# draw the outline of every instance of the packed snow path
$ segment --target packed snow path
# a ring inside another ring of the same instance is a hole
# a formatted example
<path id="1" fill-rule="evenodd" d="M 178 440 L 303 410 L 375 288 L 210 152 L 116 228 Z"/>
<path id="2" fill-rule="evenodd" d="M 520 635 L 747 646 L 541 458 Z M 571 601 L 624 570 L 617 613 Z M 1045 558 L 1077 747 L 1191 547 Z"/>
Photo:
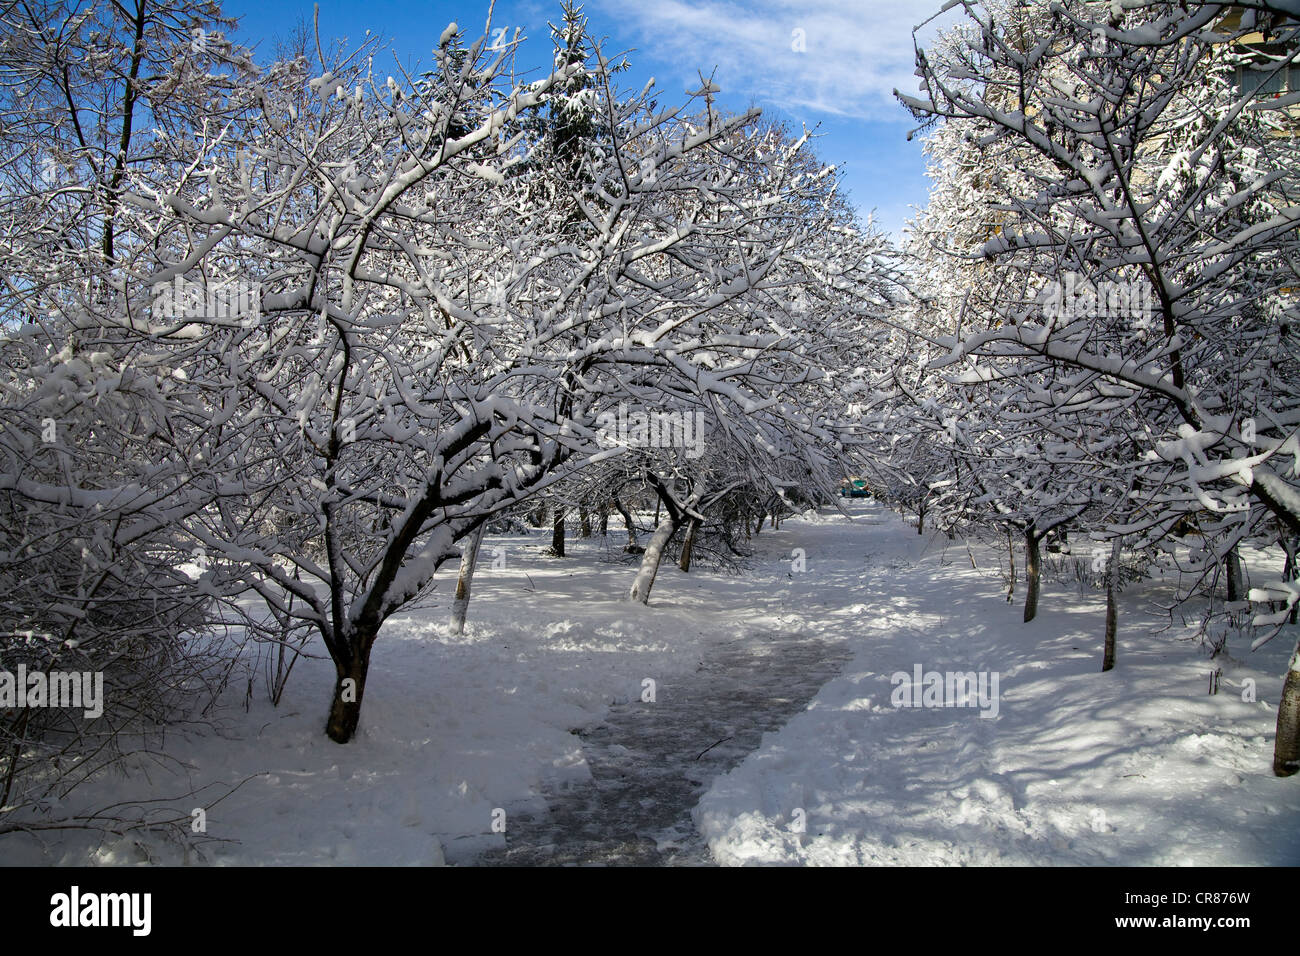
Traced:
<path id="1" fill-rule="evenodd" d="M 654 702 L 638 700 L 615 706 L 604 723 L 579 733 L 592 778 L 588 784 L 549 794 L 546 812 L 510 818 L 506 830 L 507 849 L 490 852 L 475 862 L 480 865 L 712 865 L 712 858 L 690 814 L 712 780 L 735 766 L 760 745 L 764 732 L 775 731 L 804 707 L 849 656 L 845 647 L 786 633 L 758 632 L 717 648 L 694 674 L 680 676 L 656 686 Z"/>

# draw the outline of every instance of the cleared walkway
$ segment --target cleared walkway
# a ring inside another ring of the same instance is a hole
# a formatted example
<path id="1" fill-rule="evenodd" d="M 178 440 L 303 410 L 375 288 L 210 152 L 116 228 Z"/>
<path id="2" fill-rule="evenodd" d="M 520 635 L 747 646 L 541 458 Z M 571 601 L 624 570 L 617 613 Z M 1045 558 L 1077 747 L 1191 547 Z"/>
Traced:
<path id="1" fill-rule="evenodd" d="M 693 675 L 657 685 L 654 703 L 638 700 L 612 708 L 606 721 L 580 735 L 593 779 L 584 786 L 547 794 L 548 812 L 536 817 L 514 816 L 508 822 L 505 851 L 493 851 L 475 860 L 475 865 L 607 865 L 688 866 L 713 865 L 712 859 L 689 814 L 713 779 L 729 770 L 760 745 L 764 733 L 777 730 L 808 703 L 849 657 L 845 647 L 800 635 L 758 632 L 720 647 Z"/>

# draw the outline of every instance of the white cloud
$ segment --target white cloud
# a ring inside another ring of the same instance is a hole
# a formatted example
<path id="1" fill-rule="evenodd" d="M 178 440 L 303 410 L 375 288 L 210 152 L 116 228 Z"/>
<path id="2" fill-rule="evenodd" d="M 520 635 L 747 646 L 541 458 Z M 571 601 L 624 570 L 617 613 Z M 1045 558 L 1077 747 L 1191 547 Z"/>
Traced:
<path id="1" fill-rule="evenodd" d="M 916 91 L 912 29 L 942 8 L 943 0 L 750 0 L 740 3 L 721 0 L 644 0 L 636 7 L 624 0 L 598 0 L 609 15 L 639 29 L 641 46 L 657 57 L 681 64 L 685 76 L 699 69 L 707 75 L 717 65 L 717 80 L 725 92 L 745 94 L 798 113 L 811 110 L 860 119 L 899 120 L 905 117 L 891 90 Z M 800 38 L 805 50 L 794 49 Z"/>

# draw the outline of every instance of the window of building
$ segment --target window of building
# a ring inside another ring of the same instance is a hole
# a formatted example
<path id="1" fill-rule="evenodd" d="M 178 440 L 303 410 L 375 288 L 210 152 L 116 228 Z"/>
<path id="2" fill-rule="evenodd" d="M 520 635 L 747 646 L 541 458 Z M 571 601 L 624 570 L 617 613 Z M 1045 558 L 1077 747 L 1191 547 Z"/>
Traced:
<path id="1" fill-rule="evenodd" d="M 1279 95 L 1285 92 L 1300 89 L 1300 67 L 1292 64 L 1279 69 L 1266 65 L 1245 65 L 1237 67 L 1237 88 L 1244 93 L 1252 93 L 1259 91 L 1266 95 Z"/>

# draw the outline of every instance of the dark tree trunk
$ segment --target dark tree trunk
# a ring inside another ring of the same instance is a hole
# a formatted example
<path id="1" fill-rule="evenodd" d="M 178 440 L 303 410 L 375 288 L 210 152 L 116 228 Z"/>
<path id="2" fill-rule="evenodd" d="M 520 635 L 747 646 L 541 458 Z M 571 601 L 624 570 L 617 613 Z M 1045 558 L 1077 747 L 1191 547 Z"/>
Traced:
<path id="1" fill-rule="evenodd" d="M 346 743 L 352 739 L 357 729 L 368 670 L 370 651 L 374 639 L 372 635 L 367 637 L 363 636 L 351 658 L 341 665 L 336 662 L 336 685 L 326 728 L 327 737 L 339 744 Z"/>
<path id="2" fill-rule="evenodd" d="M 1244 592 L 1242 570 L 1237 546 L 1234 545 L 1227 554 L 1225 560 L 1225 566 L 1227 581 L 1227 601 L 1232 602 L 1238 602 L 1244 599 Z"/>
<path id="3" fill-rule="evenodd" d="M 1117 596 L 1119 572 L 1118 568 L 1121 549 L 1118 538 L 1112 546 L 1110 562 L 1107 568 L 1106 584 L 1107 588 L 1107 601 L 1102 672 L 1110 671 L 1115 666 L 1117 626 Z"/>
<path id="4" fill-rule="evenodd" d="M 1106 611 L 1104 648 L 1102 668 L 1103 673 L 1114 668 L 1115 661 L 1115 647 L 1117 620 L 1116 598 L 1113 583 L 1108 580 L 1107 587 L 1107 604 Z"/>
<path id="5" fill-rule="evenodd" d="M 1300 641 L 1297 641 L 1284 684 L 1279 705 L 1275 739 L 1273 770 L 1276 776 L 1290 776 L 1300 771 Z"/>
<path id="6" fill-rule="evenodd" d="M 1040 588 L 1041 569 L 1040 564 L 1040 538 L 1033 529 L 1025 529 L 1027 593 L 1023 620 L 1027 623 L 1033 620 L 1037 613 Z"/>
<path id="7" fill-rule="evenodd" d="M 626 527 L 628 539 L 627 550 L 630 551 L 636 547 L 636 531 L 632 516 L 626 507 L 616 497 L 612 502 L 615 508 L 623 519 Z"/>
<path id="8" fill-rule="evenodd" d="M 679 567 L 684 572 L 689 572 L 692 554 L 694 540 L 699 526 L 699 520 L 692 519 L 687 532 L 683 545 Z"/>
<path id="9" fill-rule="evenodd" d="M 1009 562 L 1009 583 L 1007 597 L 1007 603 L 1012 602 L 1014 595 L 1014 590 L 1016 582 L 1016 568 L 1014 560 L 1014 544 L 1011 530 L 1008 529 L 1007 534 Z"/>
<path id="10" fill-rule="evenodd" d="M 585 507 L 579 509 L 580 525 L 581 538 L 590 538 L 592 534 L 592 526 L 590 510 Z"/>
<path id="11" fill-rule="evenodd" d="M 546 507 L 544 503 L 539 502 L 529 518 L 530 524 L 534 527 L 542 527 L 545 521 Z"/>
<path id="12" fill-rule="evenodd" d="M 599 513 L 599 532 L 601 536 L 606 536 L 608 532 L 608 526 L 609 510 L 607 506 L 602 506 Z"/>
<path id="13" fill-rule="evenodd" d="M 565 511 L 557 506 L 554 513 L 553 533 L 552 537 L 551 552 L 555 557 L 565 558 Z"/>
<path id="14" fill-rule="evenodd" d="M 1281 542 L 1285 555 L 1283 581 L 1293 581 L 1299 576 L 1297 564 L 1297 551 L 1300 544 L 1300 539 L 1294 538 L 1288 538 L 1284 531 Z M 1300 603 L 1293 605 L 1289 619 L 1291 624 L 1297 624 L 1297 616 L 1300 612 Z"/>

